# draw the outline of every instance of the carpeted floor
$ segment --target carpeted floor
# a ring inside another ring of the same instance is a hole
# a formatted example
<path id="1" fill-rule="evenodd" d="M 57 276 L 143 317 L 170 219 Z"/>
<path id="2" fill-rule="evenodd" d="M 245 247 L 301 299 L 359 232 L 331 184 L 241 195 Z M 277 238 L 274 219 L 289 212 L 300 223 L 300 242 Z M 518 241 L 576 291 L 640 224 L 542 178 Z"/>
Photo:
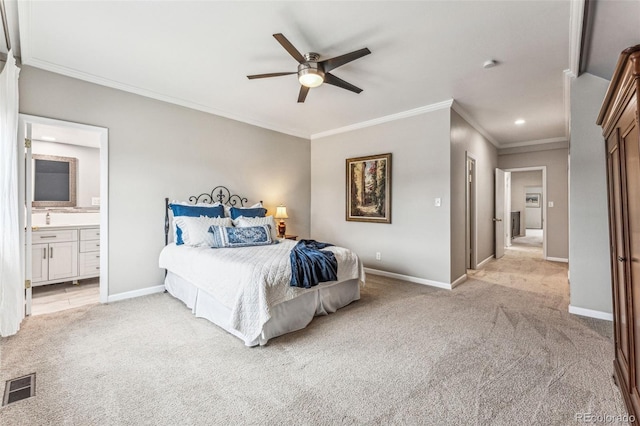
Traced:
<path id="1" fill-rule="evenodd" d="M 0 408 L 1 425 L 80 425 L 341 424 L 472 424 L 476 425 L 575 424 L 576 413 L 617 416 L 625 413 L 623 402 L 611 378 L 613 351 L 610 323 L 568 315 L 567 265 L 542 261 L 537 250 L 526 246 L 513 246 L 502 260 L 490 262 L 484 270 L 473 272 L 468 282 L 450 291 L 369 275 L 360 300 L 330 316 L 315 318 L 307 329 L 277 338 L 264 347 L 246 348 L 240 341 L 205 320 L 195 318 L 185 306 L 165 293 L 104 305 L 95 305 L 27 319 L 18 335 L 1 340 L 1 381 L 33 372 L 37 372 L 37 396 Z"/>

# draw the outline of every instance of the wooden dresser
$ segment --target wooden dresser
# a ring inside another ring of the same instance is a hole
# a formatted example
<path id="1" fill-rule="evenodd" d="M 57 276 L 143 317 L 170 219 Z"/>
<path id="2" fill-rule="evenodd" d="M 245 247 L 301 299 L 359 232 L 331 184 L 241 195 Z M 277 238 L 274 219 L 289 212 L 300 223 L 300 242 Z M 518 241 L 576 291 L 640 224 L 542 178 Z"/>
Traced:
<path id="1" fill-rule="evenodd" d="M 622 51 L 596 123 L 602 126 L 606 145 L 610 234 L 610 256 L 612 275 L 615 350 L 614 367 L 614 376 L 625 401 L 629 414 L 637 417 L 640 412 L 640 211 L 640 146 L 638 112 L 638 96 L 640 88 L 640 44 Z"/>

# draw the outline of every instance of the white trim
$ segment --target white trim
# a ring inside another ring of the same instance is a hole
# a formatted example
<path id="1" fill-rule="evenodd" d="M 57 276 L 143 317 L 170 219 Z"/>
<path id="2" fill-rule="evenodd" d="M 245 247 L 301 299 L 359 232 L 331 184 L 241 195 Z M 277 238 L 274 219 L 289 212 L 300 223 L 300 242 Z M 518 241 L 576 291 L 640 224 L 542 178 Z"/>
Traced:
<path id="1" fill-rule="evenodd" d="M 547 166 L 532 166 L 530 167 L 525 167 L 505 169 L 504 172 L 518 172 L 542 170 L 542 184 L 543 206 L 542 212 L 543 216 L 543 259 L 547 259 L 547 215 L 548 202 L 547 195 Z"/>
<path id="2" fill-rule="evenodd" d="M 490 255 L 490 256 L 482 261 L 477 265 L 477 269 L 481 269 L 483 267 L 490 261 L 495 258 L 495 255 Z"/>
<path id="3" fill-rule="evenodd" d="M 571 129 L 571 86 L 572 82 L 577 76 L 567 69 L 563 71 L 563 103 L 565 118 L 565 131 L 566 139 L 570 141 Z"/>
<path id="4" fill-rule="evenodd" d="M 582 32 L 584 17 L 585 0 L 572 0 L 570 3 L 570 36 L 569 65 L 570 69 L 568 71 L 572 73 L 574 77 L 579 74 L 579 70 L 582 36 Z"/>
<path id="5" fill-rule="evenodd" d="M 466 281 L 468 277 L 466 273 L 451 283 L 451 289 L 452 289 Z"/>
<path id="6" fill-rule="evenodd" d="M 392 278 L 394 278 L 414 283 L 426 285 L 439 288 L 451 290 L 453 285 L 446 283 L 435 281 L 425 279 L 406 275 L 379 270 L 364 267 L 366 273 Z"/>
<path id="7" fill-rule="evenodd" d="M 593 318 L 610 321 L 613 321 L 613 314 L 601 311 L 599 311 L 583 308 L 577 307 L 569 304 L 568 312 L 572 314 L 587 317 Z"/>
<path id="8" fill-rule="evenodd" d="M 555 137 L 553 138 L 544 139 L 516 142 L 507 144 L 503 144 L 499 147 L 502 149 L 512 148 L 525 146 L 547 144 L 561 142 L 567 142 L 567 137 Z"/>
<path id="9" fill-rule="evenodd" d="M 109 303 L 128 299 L 158 293 L 164 292 L 165 288 L 165 285 L 159 285 L 140 289 L 117 294 L 108 296 L 108 303 Z"/>
<path id="10" fill-rule="evenodd" d="M 547 256 L 545 260 L 549 261 L 565 263 L 568 263 L 568 259 L 566 258 L 548 257 Z"/>
<path id="11" fill-rule="evenodd" d="M 392 121 L 394 121 L 434 111 L 451 107 L 454 102 L 452 98 L 441 102 L 428 105 L 405 111 L 385 116 L 362 122 L 353 124 L 335 129 L 317 133 L 311 135 L 309 139 L 314 140 L 342 133 L 373 126 Z"/>
<path id="12" fill-rule="evenodd" d="M 501 148 L 503 146 L 495 140 L 489 133 L 460 106 L 457 102 L 453 101 L 451 108 L 455 111 L 466 121 L 480 133 L 488 140 L 497 148 Z"/>

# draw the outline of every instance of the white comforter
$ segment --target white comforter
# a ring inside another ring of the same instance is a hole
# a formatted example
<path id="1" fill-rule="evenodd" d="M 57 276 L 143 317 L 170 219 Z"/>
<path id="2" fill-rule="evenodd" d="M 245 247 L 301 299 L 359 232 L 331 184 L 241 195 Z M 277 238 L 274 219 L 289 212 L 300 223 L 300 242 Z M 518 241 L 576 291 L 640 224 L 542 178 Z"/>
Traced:
<path id="1" fill-rule="evenodd" d="M 159 266 L 180 276 L 216 298 L 216 299 L 232 311 L 231 326 L 251 340 L 259 336 L 265 323 L 269 320 L 271 307 L 310 291 L 315 291 L 316 287 L 309 289 L 290 287 L 291 272 L 290 251 L 297 242 L 284 240 L 277 244 L 262 246 L 235 248 L 218 248 L 177 246 L 171 243 L 162 250 L 159 259 Z M 333 246 L 325 249 L 333 252 L 338 262 L 338 281 L 321 283 L 320 286 L 332 285 L 337 282 L 357 278 L 363 283 L 365 278 L 362 264 L 356 254 L 345 248 Z"/>

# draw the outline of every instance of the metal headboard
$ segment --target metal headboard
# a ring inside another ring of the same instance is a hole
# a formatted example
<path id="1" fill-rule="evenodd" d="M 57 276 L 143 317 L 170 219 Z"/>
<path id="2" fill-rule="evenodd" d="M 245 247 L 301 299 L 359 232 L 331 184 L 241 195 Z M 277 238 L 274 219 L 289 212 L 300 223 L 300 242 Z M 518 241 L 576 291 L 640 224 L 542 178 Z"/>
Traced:
<path id="1" fill-rule="evenodd" d="M 189 196 L 189 202 L 193 204 L 202 203 L 213 204 L 217 202 L 228 206 L 235 207 L 233 206 L 243 207 L 248 200 L 248 199 L 232 193 L 224 186 L 217 186 L 209 193 L 203 193 L 199 195 Z M 169 198 L 165 198 L 165 246 L 168 245 L 168 237 L 170 228 L 169 213 Z"/>

